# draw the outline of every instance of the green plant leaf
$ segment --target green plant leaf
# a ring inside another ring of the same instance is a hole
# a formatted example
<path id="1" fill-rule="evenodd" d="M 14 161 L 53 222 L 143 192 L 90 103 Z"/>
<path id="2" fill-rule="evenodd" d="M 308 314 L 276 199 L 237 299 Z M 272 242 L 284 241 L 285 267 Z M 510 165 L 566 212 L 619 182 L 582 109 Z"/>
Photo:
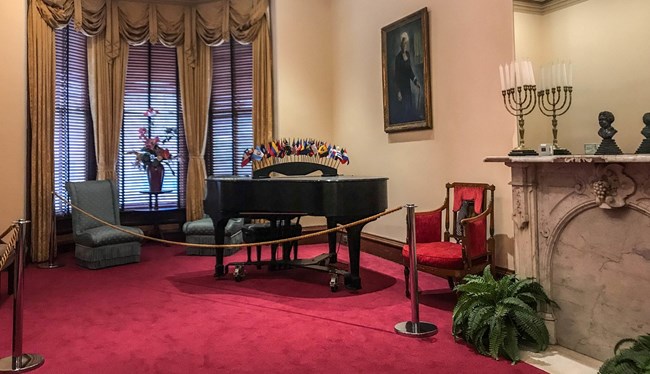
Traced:
<path id="1" fill-rule="evenodd" d="M 501 348 L 504 340 L 506 336 L 506 327 L 504 321 L 504 317 L 507 312 L 503 306 L 498 306 L 494 316 L 491 320 L 489 336 L 489 350 L 490 354 L 494 359 L 498 359 Z"/>
<path id="2" fill-rule="evenodd" d="M 484 307 L 482 308 L 478 308 L 469 316 L 468 320 L 468 324 L 467 333 L 470 335 L 474 335 L 482 327 L 486 325 L 489 318 L 494 315 L 495 307 Z"/>
<path id="3" fill-rule="evenodd" d="M 495 281 L 491 273 L 490 265 L 488 265 L 484 268 L 483 275 L 483 279 L 488 282 L 493 282 Z"/>
<path id="4" fill-rule="evenodd" d="M 520 360 L 519 350 L 517 336 L 517 331 L 514 325 L 508 324 L 505 328 L 506 334 L 502 345 L 502 349 L 503 355 L 513 363 L 515 363 Z"/>
<path id="5" fill-rule="evenodd" d="M 520 336 L 524 337 L 524 340 L 532 344 L 536 350 L 542 351 L 547 348 L 549 341 L 548 331 L 542 319 L 538 315 L 517 310 L 513 310 L 512 313 L 513 319 L 519 330 Z"/>

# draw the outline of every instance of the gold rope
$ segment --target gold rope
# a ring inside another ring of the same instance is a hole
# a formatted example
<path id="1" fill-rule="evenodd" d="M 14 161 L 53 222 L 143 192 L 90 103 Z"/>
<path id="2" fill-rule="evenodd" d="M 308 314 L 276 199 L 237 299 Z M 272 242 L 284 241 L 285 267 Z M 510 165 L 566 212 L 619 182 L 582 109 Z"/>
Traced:
<path id="1" fill-rule="evenodd" d="M 87 216 L 107 226 L 117 230 L 140 238 L 154 241 L 166 244 L 175 245 L 180 245 L 203 248 L 227 248 L 277 244 L 309 238 L 333 232 L 350 227 L 366 223 L 375 220 L 380 217 L 386 215 L 391 214 L 402 209 L 402 206 L 398 207 L 343 225 L 317 232 L 289 238 L 277 240 L 252 243 L 211 244 L 206 244 L 192 243 L 173 241 L 157 238 L 150 237 L 145 235 L 134 233 L 106 221 L 89 213 L 73 204 L 69 201 L 63 198 L 54 192 L 55 196 L 73 208 L 76 209 Z"/>
<path id="2" fill-rule="evenodd" d="M 3 232 L 0 236 L 0 244 L 7 244 L 4 252 L 0 254 L 0 269 L 3 269 L 9 258 L 15 251 L 16 244 L 18 231 L 18 224 L 14 223 Z M 3 239 L 8 236 L 8 240 L 6 241 Z"/>

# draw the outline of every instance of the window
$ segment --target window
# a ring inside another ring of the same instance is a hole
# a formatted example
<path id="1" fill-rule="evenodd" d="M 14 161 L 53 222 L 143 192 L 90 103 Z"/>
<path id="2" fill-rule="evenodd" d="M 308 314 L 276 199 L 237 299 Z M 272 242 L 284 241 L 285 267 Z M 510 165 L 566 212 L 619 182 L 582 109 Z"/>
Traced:
<path id="1" fill-rule="evenodd" d="M 67 198 L 65 187 L 65 181 L 81 181 L 95 179 L 96 173 L 96 165 L 88 91 L 88 82 L 86 52 L 86 36 L 74 30 L 71 24 L 67 27 L 55 31 L 56 56 L 55 99 L 54 130 L 54 191 L 59 195 Z M 69 205 L 55 198 L 54 208 L 57 215 L 68 214 L 70 210 Z"/>
<path id="2" fill-rule="evenodd" d="M 213 76 L 210 115 L 207 144 L 205 154 L 207 173 L 214 175 L 240 175 L 252 173 L 251 165 L 242 168 L 240 163 L 244 150 L 253 146 L 252 106 L 252 45 L 243 45 L 234 41 L 212 48 L 213 66 Z"/>
<path id="3" fill-rule="evenodd" d="M 185 147 L 176 57 L 176 49 L 158 45 L 147 44 L 139 46 L 130 46 L 129 51 L 125 89 L 123 123 L 121 132 L 120 151 L 118 164 L 120 204 L 122 210 L 140 209 L 149 207 L 150 195 L 146 193 L 149 189 L 146 171 L 135 166 L 135 155 L 129 152 L 141 150 L 144 143 L 139 137 L 140 128 L 144 128 L 148 136 L 164 138 L 172 131 L 176 134 L 162 145 L 170 151 L 173 156 L 181 157 L 164 164 L 165 169 L 163 190 L 171 190 L 171 192 L 158 195 L 158 204 L 160 208 L 181 208 L 185 206 L 184 195 L 186 171 L 181 160 L 187 160 Z M 149 117 L 145 114 L 151 107 L 158 112 L 155 116 Z"/>
<path id="4" fill-rule="evenodd" d="M 184 134 L 175 48 L 147 44 L 130 47 L 125 86 L 123 122 L 117 167 L 121 210 L 135 210 L 149 207 L 147 172 L 135 166 L 135 155 L 128 152 L 140 150 L 144 143 L 139 137 L 139 128 L 145 128 L 149 136 L 164 136 L 169 127 L 177 134 L 163 145 L 178 159 L 166 165 L 163 189 L 172 191 L 159 196 L 159 208 L 183 208 L 185 204 L 185 184 L 187 169 L 187 150 Z M 54 150 L 55 174 L 55 192 L 65 197 L 65 181 L 93 180 L 96 176 L 96 162 L 92 124 L 89 102 L 86 54 L 86 37 L 71 27 L 56 30 L 56 88 Z M 213 48 L 213 77 L 206 156 L 208 175 L 251 174 L 251 166 L 239 167 L 244 149 L 253 147 L 252 114 L 252 46 L 231 42 Z M 56 214 L 70 213 L 65 203 L 56 202 Z M 144 114 L 151 107 L 159 112 L 152 118 Z"/>

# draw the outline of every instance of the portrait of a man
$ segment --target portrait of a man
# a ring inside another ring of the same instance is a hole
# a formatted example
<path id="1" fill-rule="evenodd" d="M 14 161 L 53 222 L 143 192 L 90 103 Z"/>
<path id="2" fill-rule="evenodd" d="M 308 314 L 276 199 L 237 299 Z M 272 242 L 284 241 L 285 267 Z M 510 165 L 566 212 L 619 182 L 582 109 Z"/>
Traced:
<path id="1" fill-rule="evenodd" d="M 382 43 L 384 111 L 384 128 L 386 132 L 391 132 L 431 128 L 429 71 L 428 52 L 428 14 L 426 8 L 417 12 L 387 26 L 382 29 Z"/>

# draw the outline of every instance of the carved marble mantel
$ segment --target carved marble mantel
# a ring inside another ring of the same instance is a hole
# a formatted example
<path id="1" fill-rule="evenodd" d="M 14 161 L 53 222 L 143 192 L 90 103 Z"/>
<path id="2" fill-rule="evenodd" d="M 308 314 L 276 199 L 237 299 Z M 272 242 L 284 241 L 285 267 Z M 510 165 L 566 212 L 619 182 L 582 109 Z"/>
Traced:
<path id="1" fill-rule="evenodd" d="M 650 295 L 650 155 L 625 155 L 607 156 L 571 155 L 564 156 L 487 157 L 484 161 L 504 163 L 511 168 L 515 251 L 515 270 L 519 277 L 536 277 L 553 299 L 563 298 L 562 310 L 549 316 L 549 329 L 553 340 L 566 347 L 602 360 L 610 356 L 617 338 L 637 336 L 650 330 L 650 301 L 639 295 Z M 641 300 L 634 305 L 634 310 L 626 310 L 626 305 L 618 305 L 620 296 L 630 292 L 629 283 L 635 284 L 630 297 L 638 294 Z M 618 325 L 613 328 L 603 321 L 616 317 Z M 630 270 L 621 265 L 626 261 L 633 264 Z"/>

